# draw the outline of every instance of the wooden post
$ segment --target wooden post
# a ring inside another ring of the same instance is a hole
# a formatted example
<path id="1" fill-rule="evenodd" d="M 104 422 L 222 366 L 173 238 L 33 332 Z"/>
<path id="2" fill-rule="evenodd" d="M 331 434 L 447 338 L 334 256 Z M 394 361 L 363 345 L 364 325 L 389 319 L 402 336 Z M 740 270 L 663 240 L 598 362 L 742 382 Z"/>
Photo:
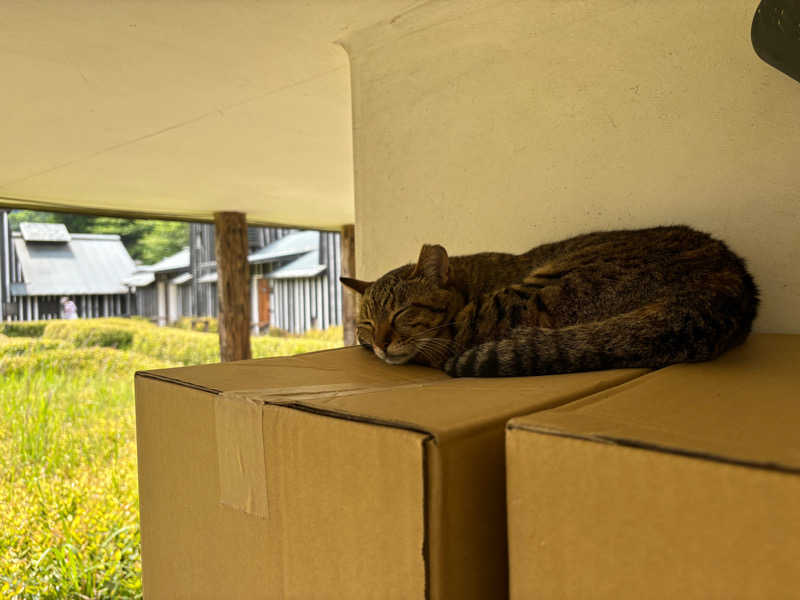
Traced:
<path id="1" fill-rule="evenodd" d="M 218 281 L 220 357 L 222 361 L 231 361 L 251 358 L 250 339 L 250 314 L 248 248 L 247 227 L 244 213 L 228 212 L 215 213 L 215 245 Z"/>
<path id="2" fill-rule="evenodd" d="M 355 334 L 355 322 L 357 317 L 358 307 L 358 299 L 355 292 L 343 286 L 342 299 L 342 314 L 344 345 L 349 346 L 356 345 Z M 355 260 L 354 225 L 346 225 L 342 227 L 341 236 L 341 275 L 347 277 L 355 277 Z"/>

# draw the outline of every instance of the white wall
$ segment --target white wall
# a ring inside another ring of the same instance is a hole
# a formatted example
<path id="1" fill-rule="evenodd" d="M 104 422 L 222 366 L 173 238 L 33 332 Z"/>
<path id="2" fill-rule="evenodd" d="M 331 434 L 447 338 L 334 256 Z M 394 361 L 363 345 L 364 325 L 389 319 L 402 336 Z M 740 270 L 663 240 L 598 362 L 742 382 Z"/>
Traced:
<path id="1" fill-rule="evenodd" d="M 251 334 L 256 335 L 259 333 L 259 307 L 258 284 L 260 278 L 260 275 L 253 273 L 250 280 L 250 291 L 251 313 Z"/>
<path id="2" fill-rule="evenodd" d="M 158 319 L 158 325 L 163 326 L 167 325 L 168 314 L 167 316 L 166 281 L 157 281 L 156 284 L 157 293 Z"/>
<path id="3" fill-rule="evenodd" d="M 167 293 L 167 314 L 166 319 L 169 324 L 176 322 L 182 315 L 180 313 L 178 299 L 178 286 L 168 281 L 166 285 Z"/>
<path id="4" fill-rule="evenodd" d="M 414 260 L 422 242 L 441 242 L 454 254 L 487 250 L 522 251 L 537 244 L 596 229 L 640 227 L 684 222 L 721 237 L 747 259 L 763 292 L 762 312 L 755 326 L 762 331 L 800 332 L 800 167 L 800 85 L 761 61 L 752 48 L 749 31 L 757 0 L 733 0 L 728 2 L 629 0 L 491 2 L 487 0 L 432 1 L 369 29 L 353 33 L 342 42 L 350 56 L 353 91 L 357 270 L 360 277 L 373 278 L 393 267 Z"/>

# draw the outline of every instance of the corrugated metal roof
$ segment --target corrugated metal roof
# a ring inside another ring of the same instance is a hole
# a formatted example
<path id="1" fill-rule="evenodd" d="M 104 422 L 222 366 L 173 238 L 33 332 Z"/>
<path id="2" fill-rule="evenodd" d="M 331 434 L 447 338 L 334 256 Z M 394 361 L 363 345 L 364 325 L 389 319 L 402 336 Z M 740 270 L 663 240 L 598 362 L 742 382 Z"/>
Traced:
<path id="1" fill-rule="evenodd" d="M 313 277 L 320 274 L 326 269 L 325 265 L 319 264 L 319 251 L 316 249 L 305 254 L 299 258 L 267 275 L 268 279 L 284 279 L 307 278 Z"/>
<path id="2" fill-rule="evenodd" d="M 70 239 L 70 235 L 65 225 L 60 223 L 40 223 L 24 222 L 20 224 L 20 231 L 24 240 L 30 242 L 68 242 Z"/>
<path id="3" fill-rule="evenodd" d="M 251 263 L 265 263 L 290 258 L 319 248 L 319 232 L 314 230 L 307 230 L 289 234 L 275 241 L 250 255 L 247 260 Z"/>
<path id="4" fill-rule="evenodd" d="M 54 244 L 25 241 L 20 234 L 15 232 L 12 239 L 22 270 L 24 281 L 24 295 L 123 294 L 129 292 L 122 281 L 132 275 L 137 268 L 117 235 L 72 234 L 70 242 Z"/>
<path id="5" fill-rule="evenodd" d="M 152 265 L 141 266 L 139 270 L 154 272 L 162 272 L 174 270 L 189 269 L 190 267 L 190 252 L 188 247 L 184 247 L 183 249 L 176 253 L 163 259 L 160 261 Z"/>
<path id="6" fill-rule="evenodd" d="M 151 272 L 146 272 L 139 271 L 123 280 L 122 283 L 127 286 L 134 287 L 145 287 L 153 283 L 155 279 L 155 275 Z"/>

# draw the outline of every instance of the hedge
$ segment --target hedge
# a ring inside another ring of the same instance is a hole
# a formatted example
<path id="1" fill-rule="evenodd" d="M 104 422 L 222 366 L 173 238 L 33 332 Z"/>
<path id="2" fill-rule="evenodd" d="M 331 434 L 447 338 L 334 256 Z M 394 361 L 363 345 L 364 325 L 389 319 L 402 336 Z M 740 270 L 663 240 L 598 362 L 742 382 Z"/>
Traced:
<path id="1" fill-rule="evenodd" d="M 135 334 L 131 349 L 145 355 L 172 361 L 187 365 L 219 362 L 219 339 L 217 334 L 188 331 L 172 328 L 163 328 L 151 326 L 144 331 Z"/>
<path id="2" fill-rule="evenodd" d="M 44 338 L 65 340 L 70 342 L 76 347 L 80 348 L 93 346 L 110 347 L 120 349 L 129 349 L 132 344 L 135 330 L 128 326 L 109 323 L 104 323 L 99 320 L 48 321 L 44 331 Z"/>
<path id="3" fill-rule="evenodd" d="M 305 332 L 302 337 L 311 339 L 322 340 L 333 343 L 338 343 L 340 346 L 343 342 L 343 328 L 342 324 L 337 326 L 332 326 L 325 330 L 311 329 Z"/>
<path id="4" fill-rule="evenodd" d="M 218 319 L 211 317 L 200 317 L 196 318 L 192 317 L 182 317 L 171 326 L 180 329 L 189 330 L 201 332 L 218 333 Z"/>
<path id="5" fill-rule="evenodd" d="M 21 356 L 26 354 L 70 347 L 69 343 L 61 340 L 37 338 L 31 338 L 7 337 L 0 335 L 0 357 Z"/>
<path id="6" fill-rule="evenodd" d="M 0 333 L 10 337 L 41 337 L 49 321 L 32 321 L 30 322 L 10 322 L 0 323 Z"/>
<path id="7" fill-rule="evenodd" d="M 66 341 L 78 348 L 100 346 L 131 350 L 140 354 L 185 365 L 212 363 L 220 360 L 218 335 L 169 327 L 158 327 L 145 321 L 120 318 L 48 321 L 42 339 Z M 287 337 L 255 336 L 250 339 L 253 358 L 289 355 L 326 349 L 341 346 L 341 327 L 321 332 L 310 332 L 308 337 L 291 336 Z"/>
<path id="8" fill-rule="evenodd" d="M 67 347 L 39 353 L 4 357 L 0 357 L 0 376 L 4 377 L 18 375 L 32 376 L 33 374 L 50 372 L 56 374 L 91 371 L 95 373 L 132 378 L 135 371 L 173 366 L 171 363 L 133 352 L 100 347 L 88 348 L 71 348 Z"/>

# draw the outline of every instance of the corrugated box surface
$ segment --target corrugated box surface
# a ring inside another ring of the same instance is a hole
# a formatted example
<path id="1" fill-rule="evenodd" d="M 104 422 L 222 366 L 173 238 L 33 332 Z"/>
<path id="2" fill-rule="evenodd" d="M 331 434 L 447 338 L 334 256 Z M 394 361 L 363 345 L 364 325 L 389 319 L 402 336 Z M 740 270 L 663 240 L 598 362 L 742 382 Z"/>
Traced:
<path id="1" fill-rule="evenodd" d="M 754 335 L 742 346 L 711 363 L 671 366 L 571 404 L 511 420 L 507 432 L 509 536 L 512 598 L 799 598 L 800 550 L 800 335 Z"/>
<path id="2" fill-rule="evenodd" d="M 344 599 L 501 598 L 507 594 L 504 428 L 508 418 L 541 409 L 550 408 L 630 380 L 644 372 L 637 369 L 545 377 L 492 380 L 452 380 L 439 371 L 413 366 L 389 367 L 358 347 L 298 356 L 137 373 L 136 391 L 144 592 L 148 600 L 167 598 L 340 598 Z"/>

